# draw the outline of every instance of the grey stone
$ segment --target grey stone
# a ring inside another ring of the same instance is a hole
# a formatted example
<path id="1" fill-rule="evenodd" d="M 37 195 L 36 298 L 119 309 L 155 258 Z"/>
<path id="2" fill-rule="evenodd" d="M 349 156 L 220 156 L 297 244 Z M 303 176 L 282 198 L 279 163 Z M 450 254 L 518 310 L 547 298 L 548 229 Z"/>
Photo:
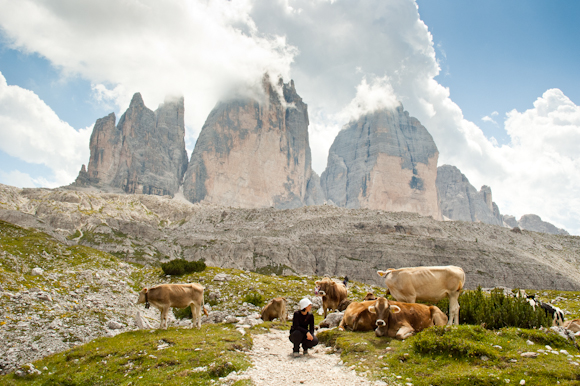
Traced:
<path id="1" fill-rule="evenodd" d="M 34 268 L 33 268 L 31 272 L 31 275 L 35 276 L 39 276 L 43 274 L 44 272 L 45 271 L 41 268 L 38 267 Z"/>
<path id="2" fill-rule="evenodd" d="M 344 315 L 344 312 L 334 312 L 327 315 L 326 319 L 323 320 L 319 325 L 319 327 L 324 328 L 333 328 L 338 327 L 338 326 L 342 320 Z"/>

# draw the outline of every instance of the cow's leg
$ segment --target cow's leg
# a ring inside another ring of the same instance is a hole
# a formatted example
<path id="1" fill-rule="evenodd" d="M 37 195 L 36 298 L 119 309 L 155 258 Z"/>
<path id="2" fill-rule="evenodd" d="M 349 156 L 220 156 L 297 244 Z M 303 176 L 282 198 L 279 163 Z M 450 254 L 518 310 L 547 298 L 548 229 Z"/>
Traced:
<path id="1" fill-rule="evenodd" d="M 327 304 L 324 298 L 323 299 L 323 305 L 324 315 L 324 319 L 326 319 L 327 315 Z"/>
<path id="2" fill-rule="evenodd" d="M 201 322 L 202 306 L 198 306 L 194 301 L 190 306 L 192 313 L 192 326 L 194 326 L 198 328 L 201 328 Z"/>
<path id="3" fill-rule="evenodd" d="M 397 331 L 396 336 L 396 338 L 401 340 L 405 339 L 410 336 L 414 333 L 414 329 L 410 326 L 403 326 Z"/>
<path id="4" fill-rule="evenodd" d="M 448 327 L 454 324 L 459 326 L 459 309 L 460 307 L 458 301 L 459 296 L 459 292 L 455 292 L 457 293 L 450 294 L 449 297 L 449 309 L 450 309 L 448 322 L 447 323 Z"/>
<path id="5" fill-rule="evenodd" d="M 168 306 L 165 306 L 161 308 L 161 312 L 160 329 L 167 329 L 167 319 L 169 308 Z"/>

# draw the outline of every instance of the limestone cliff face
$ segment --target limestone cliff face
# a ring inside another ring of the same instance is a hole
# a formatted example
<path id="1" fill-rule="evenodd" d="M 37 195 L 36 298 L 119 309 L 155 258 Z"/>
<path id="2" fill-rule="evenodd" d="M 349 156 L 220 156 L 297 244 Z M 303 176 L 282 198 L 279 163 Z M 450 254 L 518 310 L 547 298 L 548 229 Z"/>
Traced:
<path id="1" fill-rule="evenodd" d="M 321 177 L 321 184 L 327 198 L 339 206 L 349 208 L 364 208 L 412 212 L 441 219 L 437 195 L 436 185 L 438 150 L 431 136 L 418 120 L 412 117 L 400 106 L 392 110 L 383 109 L 363 116 L 356 121 L 351 122 L 339 133 L 330 149 L 327 167 Z"/>
<path id="2" fill-rule="evenodd" d="M 129 107 L 115 127 L 116 116 L 112 113 L 96 121 L 90 140 L 90 161 L 85 174 L 82 168 L 73 186 L 93 186 L 105 189 L 110 188 L 119 189 L 127 193 L 166 195 L 174 195 L 177 191 L 187 167 L 187 154 L 185 150 L 184 106 L 183 99 L 167 100 L 154 112 L 144 105 L 141 95 L 137 92 L 133 97 Z"/>
<path id="3" fill-rule="evenodd" d="M 444 216 L 452 220 L 457 220 L 473 222 L 482 222 L 494 225 L 504 225 L 497 206 L 492 200 L 491 188 L 484 185 L 479 192 L 470 183 L 466 176 L 465 177 L 457 167 L 449 165 L 443 165 L 437 169 L 437 179 L 436 181 L 440 202 L 441 211 Z"/>
<path id="4" fill-rule="evenodd" d="M 308 136 L 308 117 L 307 106 L 297 93 L 293 81 L 286 85 L 280 80 L 277 85 L 272 85 L 267 75 L 263 81 L 265 96 L 264 102 L 248 98 L 239 98 L 218 103 L 207 118 L 196 143 L 184 180 L 184 196 L 192 202 L 206 201 L 222 205 L 248 208 L 271 207 L 283 209 L 322 203 L 324 199 L 321 191 L 318 176 L 311 170 L 311 154 Z"/>

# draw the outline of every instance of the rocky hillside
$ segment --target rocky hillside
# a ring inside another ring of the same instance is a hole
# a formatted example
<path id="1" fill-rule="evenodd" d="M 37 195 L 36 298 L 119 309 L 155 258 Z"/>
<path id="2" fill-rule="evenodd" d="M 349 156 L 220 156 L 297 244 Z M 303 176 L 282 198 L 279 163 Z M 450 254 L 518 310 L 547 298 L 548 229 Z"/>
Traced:
<path id="1" fill-rule="evenodd" d="M 361 117 L 356 121 L 350 122 L 337 136 L 329 152 L 327 167 L 321 177 L 321 184 L 328 200 L 339 206 L 349 208 L 363 208 L 413 212 L 441 220 L 438 202 L 436 185 L 438 150 L 430 134 L 422 125 L 400 106 L 392 110 L 382 109 Z"/>
<path id="2" fill-rule="evenodd" d="M 324 199 L 319 184 L 319 177 L 312 171 L 308 129 L 309 124 L 307 106 L 297 93 L 293 81 L 286 85 L 281 80 L 274 86 L 266 75 L 263 81 L 265 100 L 245 98 L 219 102 L 209 115 L 196 143 L 184 180 L 184 195 L 191 202 L 205 201 L 221 205 L 251 208 L 271 206 L 282 209 L 323 203 Z"/>
<path id="3" fill-rule="evenodd" d="M 288 210 L 265 209 L 239 209 L 206 204 L 192 204 L 183 199 L 144 195 L 102 194 L 48 189 L 19 189 L 0 185 L 0 219 L 41 229 L 76 244 L 91 246 L 111 253 L 127 261 L 156 264 L 169 258 L 204 259 L 208 265 L 243 269 L 265 273 L 275 273 L 344 276 L 370 284 L 383 284 L 375 270 L 394 267 L 453 264 L 463 267 L 467 276 L 466 288 L 503 286 L 514 288 L 580 290 L 580 238 L 524 231 L 517 233 L 507 228 L 487 224 L 456 221 L 437 221 L 431 218 L 403 212 L 398 213 L 366 209 L 355 210 L 330 206 L 311 206 Z"/>
<path id="4" fill-rule="evenodd" d="M 77 179 L 72 185 L 77 188 L 91 186 L 107 191 L 111 190 L 120 192 L 162 195 L 174 195 L 178 190 L 187 166 L 187 154 L 185 149 L 184 104 L 183 98 L 166 100 L 155 112 L 146 107 L 140 94 L 136 93 L 133 97 L 129 107 L 115 127 L 116 118 L 114 112 L 96 121 L 90 140 L 90 158 L 88 168 L 83 165 Z"/>

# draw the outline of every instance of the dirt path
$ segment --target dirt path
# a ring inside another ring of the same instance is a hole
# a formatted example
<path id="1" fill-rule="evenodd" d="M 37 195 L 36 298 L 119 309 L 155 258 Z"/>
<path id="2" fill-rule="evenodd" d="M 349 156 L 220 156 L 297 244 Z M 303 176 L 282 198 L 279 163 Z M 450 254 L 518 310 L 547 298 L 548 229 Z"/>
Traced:
<path id="1" fill-rule="evenodd" d="M 381 381 L 373 382 L 357 375 L 354 370 L 350 370 L 342 365 L 338 354 L 330 354 L 325 346 L 320 344 L 309 351 L 309 356 L 292 357 L 292 345 L 288 339 L 288 331 L 272 330 L 268 333 L 253 336 L 253 348 L 249 355 L 254 366 L 244 372 L 233 377 L 227 377 L 233 380 L 250 378 L 256 386 L 269 385 L 300 385 L 319 386 L 331 384 L 345 386 L 371 386 L 388 385 Z"/>

